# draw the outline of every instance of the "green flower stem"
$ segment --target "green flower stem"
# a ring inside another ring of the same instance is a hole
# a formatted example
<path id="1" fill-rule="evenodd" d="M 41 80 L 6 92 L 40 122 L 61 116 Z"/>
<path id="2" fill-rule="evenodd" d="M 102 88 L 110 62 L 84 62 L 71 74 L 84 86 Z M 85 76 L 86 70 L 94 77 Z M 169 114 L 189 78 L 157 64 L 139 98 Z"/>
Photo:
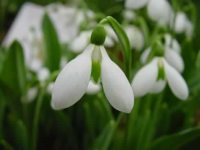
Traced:
<path id="1" fill-rule="evenodd" d="M 46 88 L 46 85 L 42 87 L 41 88 L 36 104 L 35 113 L 33 123 L 32 138 L 32 144 L 31 146 L 32 150 L 36 150 L 37 146 L 37 142 L 38 130 L 38 126 L 40 115 L 42 105 L 44 93 Z"/>
<path id="2" fill-rule="evenodd" d="M 112 17 L 111 16 L 107 16 L 107 17 L 101 20 L 99 24 L 109 24 L 112 28 L 117 36 L 122 47 L 122 52 L 124 57 L 125 65 L 125 71 L 128 78 L 130 81 L 131 76 L 132 64 L 132 53 L 128 37 L 127 36 L 121 25 L 119 24 L 117 20 L 116 20 Z"/>

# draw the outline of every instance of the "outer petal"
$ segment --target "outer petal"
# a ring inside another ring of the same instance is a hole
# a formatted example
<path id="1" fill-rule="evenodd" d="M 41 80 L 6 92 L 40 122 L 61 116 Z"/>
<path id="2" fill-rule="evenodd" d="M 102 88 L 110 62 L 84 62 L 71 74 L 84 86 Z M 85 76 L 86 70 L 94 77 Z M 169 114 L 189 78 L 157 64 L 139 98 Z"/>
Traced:
<path id="1" fill-rule="evenodd" d="M 176 32 L 177 33 L 181 33 L 185 31 L 186 29 L 187 22 L 187 18 L 186 14 L 182 12 L 178 12 L 176 16 L 174 29 Z"/>
<path id="2" fill-rule="evenodd" d="M 132 48 L 133 48 L 137 50 L 141 50 L 143 48 L 144 44 L 144 38 L 143 34 L 140 29 L 135 26 L 127 26 L 125 29 L 126 32 L 130 42 Z"/>
<path id="3" fill-rule="evenodd" d="M 149 0 L 126 0 L 125 3 L 125 7 L 131 9 L 139 9 L 143 7 L 147 4 Z"/>
<path id="4" fill-rule="evenodd" d="M 143 96 L 149 92 L 153 87 L 156 82 L 158 73 L 157 63 L 157 59 L 154 59 L 151 63 L 145 66 L 138 71 L 134 78 L 132 82 L 133 91 L 136 97 Z"/>
<path id="5" fill-rule="evenodd" d="M 189 92 L 188 87 L 185 81 L 179 73 L 165 61 L 164 62 L 165 71 L 167 79 L 167 80 L 169 84 L 169 86 L 171 89 L 174 95 L 183 100 L 187 99 L 187 98 L 189 94 Z"/>
<path id="6" fill-rule="evenodd" d="M 150 2 L 148 4 L 147 9 L 149 17 L 153 20 L 159 22 L 159 24 L 164 25 L 169 24 L 171 20 L 172 15 L 173 17 L 173 12 L 170 5 L 167 0 L 150 0 Z"/>
<path id="7" fill-rule="evenodd" d="M 169 64 L 175 68 L 176 69 L 178 70 L 176 71 L 182 72 L 184 69 L 184 63 L 182 58 L 178 53 L 173 50 L 169 48 L 166 48 L 165 51 L 165 58 Z"/>
<path id="8" fill-rule="evenodd" d="M 110 104 L 116 109 L 120 111 L 128 113 L 131 112 L 132 108 L 133 108 L 134 98 L 133 92 L 130 84 L 124 73 L 122 71 L 109 57 L 106 52 L 106 51 L 102 46 L 101 48 L 102 58 L 101 71 L 102 83 L 104 91 L 105 94 Z"/>
<path id="9" fill-rule="evenodd" d="M 83 51 L 86 47 L 88 45 L 91 32 L 89 29 L 88 31 L 87 31 L 80 33 L 80 35 L 74 39 L 70 45 L 71 50 L 76 53 L 79 53 Z"/>
<path id="10" fill-rule="evenodd" d="M 181 48 L 180 45 L 176 39 L 172 38 L 173 37 L 169 34 L 166 34 L 165 37 L 165 47 L 169 47 L 173 49 L 175 51 L 179 53 L 181 52 Z"/>
<path id="11" fill-rule="evenodd" d="M 150 91 L 150 93 L 156 93 L 154 94 L 159 93 L 165 88 L 166 84 L 166 81 L 164 80 L 158 80 L 160 81 L 156 81 L 154 85 L 153 86 L 153 87 Z"/>
<path id="12" fill-rule="evenodd" d="M 91 51 L 93 50 L 93 46 L 89 46 L 84 52 L 74 59 L 67 64 L 58 76 L 55 82 L 52 93 L 52 105 L 53 109 L 63 109 L 71 106 L 75 103 L 83 96 L 87 89 L 89 83 L 91 72 Z"/>
<path id="13" fill-rule="evenodd" d="M 151 51 L 151 47 L 150 47 L 146 49 L 145 49 L 140 58 L 140 62 L 143 64 L 145 64 L 147 61 L 147 59 Z"/>

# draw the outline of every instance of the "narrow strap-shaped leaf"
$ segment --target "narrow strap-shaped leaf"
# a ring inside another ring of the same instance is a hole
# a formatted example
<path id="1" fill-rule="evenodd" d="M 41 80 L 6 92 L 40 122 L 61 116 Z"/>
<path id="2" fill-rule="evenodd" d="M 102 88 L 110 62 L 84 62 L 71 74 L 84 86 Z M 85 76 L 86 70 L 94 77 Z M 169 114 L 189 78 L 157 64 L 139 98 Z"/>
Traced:
<path id="1" fill-rule="evenodd" d="M 58 70 L 60 65 L 61 51 L 61 46 L 58 39 L 58 35 L 57 34 L 54 26 L 51 20 L 47 14 L 45 14 L 43 18 L 42 23 L 43 36 L 45 44 L 45 58 L 47 67 L 52 71 Z"/>
<path id="2" fill-rule="evenodd" d="M 121 26 L 113 17 L 109 16 L 107 17 L 100 22 L 101 23 L 107 23 L 112 27 L 118 38 L 121 45 L 122 45 L 124 57 L 126 64 L 126 73 L 129 78 L 130 78 L 131 64 L 132 61 L 131 60 L 132 57 L 130 44 L 129 41 L 129 40 L 125 32 Z"/>
<path id="3" fill-rule="evenodd" d="M 23 49 L 21 45 L 18 41 L 14 41 L 11 45 L 6 55 L 5 61 L 3 63 L 3 67 L 0 76 L 0 80 L 2 80 L 2 82 L 12 90 L 17 93 L 23 95 L 26 93 L 27 86 L 26 70 L 24 58 Z"/>
<path id="4" fill-rule="evenodd" d="M 199 137 L 200 135 L 200 128 L 198 127 L 194 128 L 192 128 L 182 131 L 178 133 L 175 133 L 175 134 L 162 137 L 154 142 L 151 147 L 152 150 L 160 150 L 158 149 L 166 150 L 170 149 L 173 150 L 177 149 L 184 144 L 187 144 L 185 143 L 189 142 L 197 137 Z"/>

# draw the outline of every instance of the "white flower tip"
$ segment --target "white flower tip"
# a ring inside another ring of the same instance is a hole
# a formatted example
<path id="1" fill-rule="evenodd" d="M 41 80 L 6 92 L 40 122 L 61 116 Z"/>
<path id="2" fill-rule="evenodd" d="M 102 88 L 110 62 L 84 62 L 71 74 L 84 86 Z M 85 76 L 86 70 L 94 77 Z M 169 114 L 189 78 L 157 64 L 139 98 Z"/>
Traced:
<path id="1" fill-rule="evenodd" d="M 91 80 L 90 80 L 86 93 L 90 95 L 92 95 L 98 93 L 101 89 L 101 88 L 100 84 L 96 83 L 95 83 Z"/>

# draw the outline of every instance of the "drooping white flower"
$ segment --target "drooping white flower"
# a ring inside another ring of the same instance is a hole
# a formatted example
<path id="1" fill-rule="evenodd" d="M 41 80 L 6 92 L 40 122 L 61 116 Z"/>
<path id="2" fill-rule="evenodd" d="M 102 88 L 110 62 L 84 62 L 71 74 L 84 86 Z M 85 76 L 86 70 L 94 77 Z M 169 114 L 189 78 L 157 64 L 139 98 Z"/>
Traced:
<path id="1" fill-rule="evenodd" d="M 183 100 L 187 99 L 189 93 L 187 84 L 180 74 L 170 65 L 167 62 L 163 57 L 155 57 L 151 62 L 140 69 L 135 76 L 132 82 L 132 85 L 135 96 L 143 96 L 147 94 L 148 93 L 157 93 L 163 90 L 167 81 L 174 95 L 180 99 Z M 159 65 L 163 68 L 164 78 L 159 79 Z"/>
<path id="2" fill-rule="evenodd" d="M 168 25 L 170 24 L 172 19 L 173 19 L 173 11 L 168 1 L 166 0 L 150 0 L 147 6 L 147 9 L 148 15 L 152 20 L 157 22 L 161 25 Z"/>
<path id="3" fill-rule="evenodd" d="M 126 0 L 125 3 L 125 7 L 129 9 L 139 9 L 143 7 L 147 4 L 149 0 Z"/>
<path id="4" fill-rule="evenodd" d="M 139 28 L 135 26 L 129 26 L 131 25 L 124 27 L 125 29 L 125 31 L 129 39 L 130 43 L 130 44 L 133 49 L 140 50 L 144 47 L 144 36 L 142 32 Z"/>
<path id="5" fill-rule="evenodd" d="M 92 32 L 91 30 L 88 30 L 81 32 L 80 35 L 79 35 L 75 38 L 74 39 L 70 44 L 70 48 L 73 52 L 78 53 L 82 52 L 87 46 L 90 40 L 90 36 Z"/>
<path id="6" fill-rule="evenodd" d="M 169 35 L 166 35 L 165 37 L 165 41 L 164 56 L 167 62 L 171 65 L 177 70 L 180 72 L 183 72 L 184 68 L 184 62 L 181 56 L 180 51 L 180 46 L 177 41 L 170 36 L 169 38 Z M 142 54 L 140 60 L 142 64 L 145 64 L 147 61 L 147 59 L 149 55 L 152 50 L 152 48 L 150 47 L 146 49 Z"/>
<path id="7" fill-rule="evenodd" d="M 135 12 L 131 10 L 125 9 L 123 12 L 123 16 L 125 20 L 130 21 L 132 21 L 136 19 L 136 17 L 137 17 Z"/>
<path id="8" fill-rule="evenodd" d="M 193 32 L 193 26 L 191 22 L 188 18 L 186 14 L 183 12 L 178 12 L 176 15 L 174 27 L 174 31 L 177 33 L 185 33 L 187 36 L 188 37 L 190 38 L 192 36 Z"/>
<path id="9" fill-rule="evenodd" d="M 52 104 L 53 109 L 63 109 L 71 106 L 77 102 L 86 92 L 90 81 L 91 75 L 93 57 L 93 52 L 98 49 L 100 52 L 101 56 L 99 56 L 101 59 L 100 63 L 101 65 L 101 79 L 103 87 L 104 92 L 108 100 L 113 107 L 118 110 L 124 112 L 129 112 L 132 110 L 134 98 L 133 92 L 130 84 L 124 73 L 122 71 L 109 57 L 106 51 L 103 46 L 89 45 L 84 52 L 68 63 L 61 72 L 58 76 L 56 80 L 53 88 L 52 97 L 52 101 L 51 106 Z"/>

